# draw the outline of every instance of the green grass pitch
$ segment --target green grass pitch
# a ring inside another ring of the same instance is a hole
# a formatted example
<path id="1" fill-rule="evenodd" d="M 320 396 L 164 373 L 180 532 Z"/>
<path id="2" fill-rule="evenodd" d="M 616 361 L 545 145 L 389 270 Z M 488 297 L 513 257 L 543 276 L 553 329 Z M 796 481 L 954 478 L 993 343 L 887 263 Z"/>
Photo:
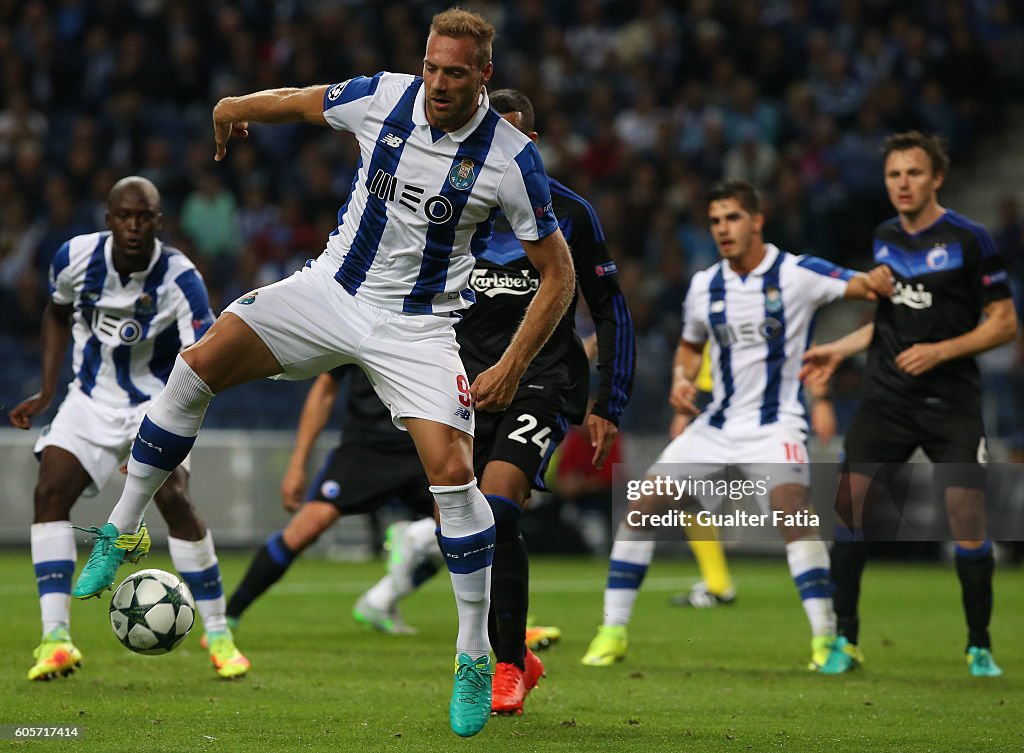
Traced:
<path id="1" fill-rule="evenodd" d="M 387 637 L 361 628 L 349 617 L 353 600 L 381 572 L 381 565 L 299 560 L 278 586 L 248 612 L 237 639 L 254 666 L 249 677 L 235 683 L 218 680 L 199 645 L 198 628 L 172 655 L 139 657 L 123 649 L 108 628 L 108 598 L 73 604 L 72 630 L 85 662 L 76 675 L 42 684 L 24 679 L 39 632 L 37 603 L 28 551 L 0 552 L 0 657 L 0 724 L 85 725 L 84 741 L 0 741 L 0 749 L 100 751 L 223 752 L 302 751 L 572 751 L 900 751 L 1018 751 L 1024 749 L 1024 644 L 1019 637 L 1024 618 L 1024 571 L 1006 568 L 996 572 L 995 654 L 1006 675 L 982 681 L 969 677 L 962 657 L 964 634 L 956 574 L 950 566 L 868 563 L 862 609 L 866 668 L 852 675 L 825 678 L 805 671 L 810 641 L 804 615 L 782 558 L 733 562 L 740 593 L 736 606 L 700 612 L 668 606 L 668 597 L 695 579 L 689 560 L 656 560 L 637 604 L 627 661 L 608 669 L 584 667 L 578 664 L 599 620 L 605 569 L 603 561 L 535 559 L 532 611 L 538 621 L 561 626 L 565 639 L 542 655 L 549 675 L 527 701 L 524 717 L 492 719 L 480 735 L 463 741 L 448 730 L 447 713 L 455 632 L 455 611 L 447 578 L 438 577 L 403 609 L 408 622 L 421 629 L 418 636 Z M 248 556 L 228 553 L 221 561 L 227 590 L 237 583 Z M 171 569 L 165 553 L 143 560 L 144 566 Z"/>

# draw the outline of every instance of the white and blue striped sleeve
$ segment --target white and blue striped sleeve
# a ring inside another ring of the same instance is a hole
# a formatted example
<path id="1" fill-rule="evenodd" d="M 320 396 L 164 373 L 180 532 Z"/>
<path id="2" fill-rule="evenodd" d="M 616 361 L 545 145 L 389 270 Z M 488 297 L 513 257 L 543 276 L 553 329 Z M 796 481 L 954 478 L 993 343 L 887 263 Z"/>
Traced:
<path id="1" fill-rule="evenodd" d="M 49 271 L 49 290 L 52 302 L 59 305 L 68 305 L 73 303 L 75 299 L 75 292 L 73 286 L 73 271 L 70 263 L 71 259 L 70 240 L 60 246 L 51 263 Z"/>
<path id="2" fill-rule="evenodd" d="M 795 269 L 797 280 L 797 289 L 817 306 L 822 306 L 844 296 L 849 282 L 857 273 L 853 270 L 839 266 L 818 257 L 804 255 L 797 258 Z"/>
<path id="3" fill-rule="evenodd" d="M 540 154 L 533 142 L 529 141 L 510 164 L 499 184 L 497 197 L 499 205 L 506 216 L 517 238 L 526 241 L 536 241 L 554 232 L 559 227 L 553 211 L 549 180 L 546 174 Z"/>
<path id="4" fill-rule="evenodd" d="M 198 341 L 212 325 L 215 318 L 209 303 L 208 294 L 201 276 L 196 269 L 190 267 L 176 276 L 171 287 L 176 297 L 176 315 L 178 322 L 178 332 L 182 348 L 188 347 Z"/>
<path id="5" fill-rule="evenodd" d="M 709 336 L 705 303 L 708 292 L 708 285 L 705 272 L 701 271 L 695 274 L 691 280 L 682 309 L 683 323 L 681 338 L 687 342 L 695 344 L 700 344 L 706 342 Z"/>
<path id="6" fill-rule="evenodd" d="M 381 72 L 371 77 L 360 76 L 329 86 L 324 95 L 323 107 L 325 120 L 333 129 L 356 132 L 365 115 L 385 73 Z"/>

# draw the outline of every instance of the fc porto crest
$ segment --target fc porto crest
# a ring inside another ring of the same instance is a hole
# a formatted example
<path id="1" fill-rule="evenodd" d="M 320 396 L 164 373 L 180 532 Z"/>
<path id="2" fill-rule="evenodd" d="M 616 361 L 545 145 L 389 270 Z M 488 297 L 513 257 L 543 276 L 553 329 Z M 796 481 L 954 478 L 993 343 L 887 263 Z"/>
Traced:
<path id="1" fill-rule="evenodd" d="M 765 289 L 765 310 L 771 313 L 775 313 L 781 310 L 783 305 L 780 290 L 776 287 L 770 286 Z"/>
<path id="2" fill-rule="evenodd" d="M 459 163 L 452 168 L 449 174 L 449 181 L 453 188 L 462 191 L 468 190 L 473 186 L 476 177 L 475 170 L 475 164 L 473 160 L 468 158 L 463 158 Z"/>
<path id="3" fill-rule="evenodd" d="M 144 293 L 136 300 L 135 307 L 135 314 L 139 317 L 145 317 L 154 315 L 157 309 L 155 297 L 148 293 Z"/>

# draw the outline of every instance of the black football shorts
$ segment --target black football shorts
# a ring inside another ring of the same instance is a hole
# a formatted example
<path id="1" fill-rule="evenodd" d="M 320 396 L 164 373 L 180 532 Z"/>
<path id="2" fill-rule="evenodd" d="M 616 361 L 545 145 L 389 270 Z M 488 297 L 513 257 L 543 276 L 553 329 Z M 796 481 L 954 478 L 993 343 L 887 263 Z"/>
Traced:
<path id="1" fill-rule="evenodd" d="M 329 453 L 323 465 L 310 485 L 305 501 L 323 501 L 334 505 L 344 515 L 367 513 L 379 508 L 396 497 L 418 516 L 433 516 L 434 500 L 428 489 L 429 484 L 416 451 L 410 443 L 408 448 L 382 449 L 344 441 Z"/>
<path id="2" fill-rule="evenodd" d="M 474 463 L 478 479 L 482 478 L 483 470 L 487 463 L 493 460 L 508 462 L 522 470 L 531 481 L 533 488 L 543 491 L 547 490 L 543 479 L 552 455 L 568 431 L 569 421 L 553 404 L 553 400 L 537 397 L 526 396 L 516 398 L 507 410 L 496 413 L 477 411 L 474 444 Z"/>
<path id="3" fill-rule="evenodd" d="M 979 413 L 929 409 L 925 406 L 907 407 L 899 403 L 864 402 L 853 419 L 844 439 L 844 455 L 851 471 L 873 475 L 871 468 L 880 463 L 905 463 L 919 446 L 935 465 L 935 483 L 942 488 L 953 486 L 969 488 L 983 488 L 985 484 L 984 468 L 987 462 L 987 450 L 983 422 Z"/>

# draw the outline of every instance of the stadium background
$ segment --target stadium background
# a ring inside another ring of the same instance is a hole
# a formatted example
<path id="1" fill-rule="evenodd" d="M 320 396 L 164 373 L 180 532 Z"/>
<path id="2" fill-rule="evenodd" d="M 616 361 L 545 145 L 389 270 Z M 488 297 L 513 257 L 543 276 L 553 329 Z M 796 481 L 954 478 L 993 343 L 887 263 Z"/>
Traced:
<path id="1" fill-rule="evenodd" d="M 497 25 L 494 86 L 519 87 L 535 101 L 543 156 L 549 172 L 591 200 L 600 215 L 636 323 L 638 351 L 636 389 L 623 421 L 624 452 L 640 470 L 665 439 L 669 366 L 689 277 L 717 257 L 703 217 L 705 189 L 719 177 L 747 177 L 766 197 L 767 238 L 783 247 L 864 269 L 874 223 L 891 214 L 882 186 L 880 144 L 888 132 L 914 127 L 940 133 L 948 141 L 954 164 L 941 201 L 987 224 L 1008 262 L 1019 308 L 1024 287 L 1024 236 L 1019 179 L 1024 165 L 1024 19 L 1018 4 L 996 0 L 893 2 L 885 0 L 520 1 L 467 3 Z M 444 3 L 308 2 L 20 2 L 0 1 L 0 412 L 38 389 L 38 327 L 46 298 L 45 271 L 55 250 L 70 236 L 102 227 L 106 193 L 117 178 L 135 172 L 154 180 L 163 194 L 164 240 L 186 252 L 202 268 L 216 312 L 238 295 L 285 276 L 321 250 L 351 183 L 357 155 L 352 139 L 306 125 L 255 127 L 222 164 L 214 164 L 209 111 L 219 97 L 272 87 L 332 82 L 377 70 L 419 71 L 427 24 Z M 229 391 L 214 401 L 197 448 L 193 496 L 223 544 L 251 545 L 284 521 L 276 493 L 307 384 L 259 382 Z M 1020 461 L 1024 452 L 1024 380 L 1020 342 L 984 357 L 986 416 L 996 459 Z M 26 544 L 36 464 L 29 451 L 35 435 L 0 428 L 0 543 Z M 837 379 L 835 397 L 841 431 L 856 404 L 860 368 L 854 362 Z M 822 340 L 855 327 L 866 312 L 849 306 L 828 310 L 818 331 Z M 332 541 L 342 554 L 364 553 L 365 529 L 357 522 Z M 105 513 L 112 489 L 102 499 L 77 505 L 75 520 Z M 839 443 L 814 448 L 815 458 L 833 460 Z M 1019 516 L 1024 500 L 1010 499 L 1011 514 Z"/>

